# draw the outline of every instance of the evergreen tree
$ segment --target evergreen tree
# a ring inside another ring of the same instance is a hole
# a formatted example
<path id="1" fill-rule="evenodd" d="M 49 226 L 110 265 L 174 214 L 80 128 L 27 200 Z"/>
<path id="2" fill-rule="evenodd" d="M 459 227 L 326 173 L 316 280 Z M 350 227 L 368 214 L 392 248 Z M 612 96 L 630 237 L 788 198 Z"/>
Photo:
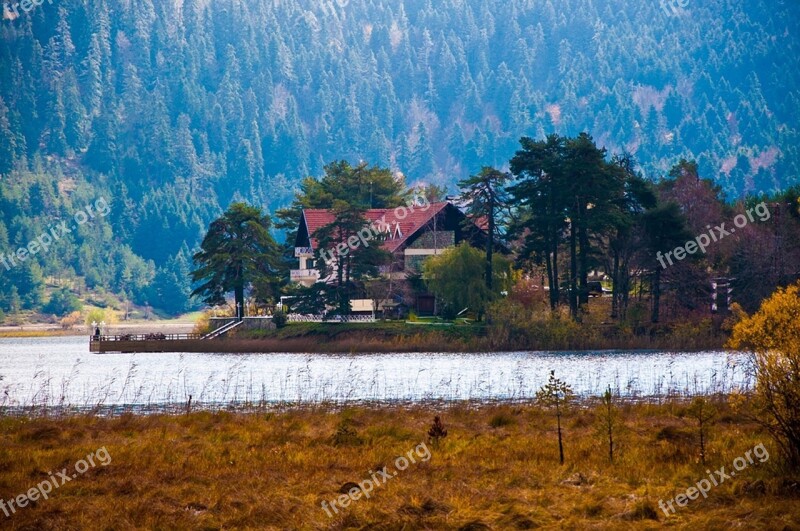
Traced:
<path id="1" fill-rule="evenodd" d="M 225 294 L 233 291 L 236 315 L 239 320 L 244 316 L 244 295 L 247 285 L 266 275 L 278 276 L 278 247 L 269 232 L 272 224 L 270 218 L 262 213 L 260 209 L 241 203 L 233 203 L 222 217 L 213 222 L 201 245 L 201 250 L 194 255 L 193 259 L 197 267 L 191 274 L 193 282 L 200 283 L 191 294 L 202 297 L 205 303 L 215 306 L 225 304 Z"/>
<path id="2" fill-rule="evenodd" d="M 677 204 L 673 203 L 666 203 L 645 213 L 642 220 L 646 241 L 645 251 L 647 255 L 644 262 L 649 265 L 651 271 L 652 301 L 651 321 L 655 323 L 659 322 L 660 314 L 660 306 L 662 290 L 661 281 L 666 264 L 665 260 L 659 260 L 659 256 L 671 251 L 677 247 L 685 244 L 692 236 L 686 227 L 686 221 Z"/>
<path id="3" fill-rule="evenodd" d="M 79 299 L 67 288 L 62 288 L 52 294 L 50 299 L 43 309 L 44 313 L 52 314 L 61 317 L 80 310 L 82 309 L 82 305 Z"/>
<path id="4" fill-rule="evenodd" d="M 171 315 L 178 315 L 192 308 L 192 294 L 190 265 L 183 252 L 179 253 L 169 259 L 166 265 L 157 269 L 153 282 L 149 289 L 146 302 L 164 310 Z"/>
<path id="5" fill-rule="evenodd" d="M 9 112 L 2 97 L 0 97 L 0 174 L 7 174 L 12 170 L 15 158 L 16 148 L 16 135 L 12 132 L 9 120 Z"/>
<path id="6" fill-rule="evenodd" d="M 301 183 L 300 189 L 290 207 L 278 210 L 277 216 L 280 221 L 277 225 L 278 228 L 287 230 L 287 241 L 293 241 L 300 214 L 303 209 L 322 209 L 333 208 L 336 201 L 341 201 L 364 210 L 371 208 L 389 208 L 399 206 L 403 203 L 403 197 L 405 190 L 404 182 L 396 178 L 389 169 L 374 166 L 370 167 L 365 162 L 353 168 L 347 161 L 336 161 L 325 166 L 325 174 L 321 179 L 307 178 Z"/>
<path id="7" fill-rule="evenodd" d="M 355 245 L 351 243 L 353 238 L 358 239 L 358 233 L 370 225 L 365 215 L 365 209 L 363 204 L 341 200 L 335 200 L 331 209 L 334 221 L 318 229 L 312 236 L 317 240 L 321 275 L 322 279 L 332 279 L 333 286 L 328 290 L 329 298 L 327 302 L 332 307 L 335 315 L 349 315 L 351 310 L 351 301 L 357 293 L 363 291 L 363 284 L 368 278 L 377 276 L 381 265 L 386 264 L 390 258 L 389 254 L 377 245 Z"/>
<path id="8" fill-rule="evenodd" d="M 540 263 L 544 262 L 547 272 L 551 308 L 555 309 L 560 302 L 560 289 L 559 258 L 562 233 L 566 227 L 566 221 L 564 213 L 564 194 L 566 175 L 562 163 L 566 140 L 556 135 L 549 135 L 545 141 L 535 141 L 529 137 L 520 139 L 521 148 L 511 160 L 511 171 L 519 181 L 508 190 L 520 209 L 514 227 L 516 234 L 521 236 L 526 232 L 522 256 Z"/>
<path id="9" fill-rule="evenodd" d="M 487 239 L 485 249 L 486 254 L 485 265 L 485 280 L 487 290 L 491 291 L 493 287 L 493 255 L 495 248 L 503 238 L 502 229 L 508 216 L 509 203 L 504 186 L 508 182 L 510 175 L 490 167 L 486 167 L 478 174 L 458 183 L 462 190 L 460 199 L 466 206 L 466 212 L 468 216 L 468 223 L 473 223 L 477 220 L 486 224 Z"/>
<path id="10" fill-rule="evenodd" d="M 424 123 L 419 123 L 416 129 L 416 134 L 418 135 L 418 139 L 411 152 L 408 171 L 413 180 L 429 180 L 431 176 L 436 173 L 436 164 L 428 133 Z"/>
<path id="11" fill-rule="evenodd" d="M 32 310 L 37 310 L 41 308 L 44 300 L 44 289 L 45 285 L 42 270 L 38 263 L 30 257 L 25 263 L 20 266 L 20 289 L 19 294 L 22 301 L 22 308 Z"/>

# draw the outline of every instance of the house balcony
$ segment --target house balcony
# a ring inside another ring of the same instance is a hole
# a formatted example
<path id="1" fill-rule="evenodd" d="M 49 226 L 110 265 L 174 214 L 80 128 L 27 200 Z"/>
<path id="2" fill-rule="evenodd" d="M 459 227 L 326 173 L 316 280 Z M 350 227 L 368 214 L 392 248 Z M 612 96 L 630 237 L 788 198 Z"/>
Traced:
<path id="1" fill-rule="evenodd" d="M 319 281 L 320 277 L 320 272 L 316 269 L 300 269 L 296 270 L 290 270 L 290 276 L 291 282 L 309 285 L 313 284 Z"/>

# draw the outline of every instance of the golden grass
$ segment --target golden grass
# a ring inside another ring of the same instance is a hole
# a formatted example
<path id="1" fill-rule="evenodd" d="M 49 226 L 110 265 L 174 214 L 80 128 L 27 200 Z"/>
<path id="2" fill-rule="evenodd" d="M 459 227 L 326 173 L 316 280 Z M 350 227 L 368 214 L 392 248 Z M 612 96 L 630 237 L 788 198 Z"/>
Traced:
<path id="1" fill-rule="evenodd" d="M 78 329 L 67 330 L 59 329 L 36 329 L 24 330 L 8 330 L 0 331 L 0 338 L 32 338 L 55 337 L 77 336 L 82 335 L 89 335 L 85 332 Z"/>
<path id="2" fill-rule="evenodd" d="M 53 492 L 50 497 L 7 518 L 0 512 L 0 528 L 9 529 L 530 529 L 538 527 L 568 529 L 654 529 L 663 526 L 691 529 L 761 528 L 796 529 L 800 522 L 799 492 L 781 473 L 780 461 L 772 441 L 753 424 L 720 405 L 720 418 L 712 429 L 707 466 L 698 463 L 693 426 L 681 416 L 682 404 L 623 406 L 624 428 L 618 434 L 618 460 L 609 465 L 604 439 L 597 434 L 595 412 L 587 403 L 564 419 L 566 464 L 559 467 L 553 417 L 535 406 L 481 406 L 461 404 L 443 410 L 433 406 L 393 407 L 361 407 L 339 411 L 311 408 L 275 413 L 236 414 L 200 412 L 177 416 L 72 417 L 63 419 L 0 418 L 0 498 L 7 500 L 98 449 L 105 446 L 112 458 L 110 466 L 94 468 Z M 705 469 L 727 466 L 761 441 L 770 452 L 770 461 L 749 467 L 667 519 L 658 507 L 658 499 L 669 499 L 706 476 Z M 374 490 L 370 499 L 357 500 L 330 518 L 320 504 L 337 498 L 342 484 L 362 481 L 384 465 L 394 471 L 394 460 L 425 440 L 432 456 L 427 462 L 420 461 Z M 449 434 L 435 448 L 426 435 L 435 414 L 441 414 Z"/>

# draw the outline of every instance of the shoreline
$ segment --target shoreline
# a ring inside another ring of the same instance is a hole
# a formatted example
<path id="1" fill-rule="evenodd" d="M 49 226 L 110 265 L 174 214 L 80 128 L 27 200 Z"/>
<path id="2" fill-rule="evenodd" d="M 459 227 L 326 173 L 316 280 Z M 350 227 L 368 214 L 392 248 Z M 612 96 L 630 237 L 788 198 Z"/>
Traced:
<path id="1" fill-rule="evenodd" d="M 92 334 L 87 327 L 78 327 L 68 330 L 64 330 L 52 324 L 32 323 L 14 326 L 0 326 L 0 339 L 8 338 L 65 337 L 88 337 Z M 149 333 L 190 333 L 194 328 L 194 323 L 177 323 L 167 321 L 163 322 L 155 321 L 151 323 L 122 323 L 109 326 L 109 335 L 120 333 L 140 334 Z"/>
<path id="2" fill-rule="evenodd" d="M 103 342 L 94 353 L 101 354 L 124 353 L 160 353 L 279 354 L 339 355 L 344 354 L 357 355 L 380 354 L 435 353 L 489 354 L 513 352 L 582 352 L 586 351 L 607 352 L 619 351 L 691 353 L 726 350 L 723 344 L 706 344 L 690 347 L 672 345 L 665 341 L 651 342 L 601 343 L 585 343 L 557 346 L 543 344 L 520 347 L 511 345 L 459 344 L 444 342 L 413 341 L 404 343 L 385 341 L 365 341 L 357 344 L 351 340 L 336 342 L 321 342 L 315 345 L 307 339 L 288 340 L 246 339 L 223 339 L 219 340 L 160 340 L 129 342 Z"/>
<path id="3" fill-rule="evenodd" d="M 639 351 L 699 352 L 724 349 L 727 335 L 702 328 L 686 331 L 679 328 L 644 328 L 637 333 L 619 328 L 588 326 L 560 329 L 558 324 L 533 330 L 510 334 L 495 326 L 483 324 L 459 325 L 421 325 L 413 323 L 379 321 L 375 323 L 294 323 L 279 329 L 235 331 L 228 337 L 210 340 L 184 338 L 179 339 L 174 336 L 194 332 L 194 323 L 152 322 L 116 324 L 105 329 L 105 336 L 116 336 L 114 340 L 91 344 L 93 352 L 172 352 L 250 354 L 300 353 L 309 354 L 353 354 L 439 352 L 448 353 L 484 353 L 534 351 L 556 352 L 633 350 Z M 91 333 L 82 327 L 70 330 L 53 329 L 52 325 L 33 324 L 16 327 L 0 327 L 0 339 L 66 337 L 85 337 L 89 352 Z M 173 336 L 171 340 L 124 341 L 118 336 L 144 336 L 150 334 Z"/>
<path id="4" fill-rule="evenodd" d="M 445 412 L 462 409 L 477 411 L 501 408 L 536 408 L 538 403 L 534 396 L 520 398 L 453 399 L 437 398 L 428 398 L 420 400 L 396 399 L 369 399 L 350 401 L 329 400 L 313 403 L 277 400 L 250 402 L 245 401 L 227 402 L 209 402 L 187 401 L 150 404 L 133 404 L 78 406 L 0 406 L 0 414 L 6 418 L 29 419 L 43 418 L 58 419 L 71 419 L 89 417 L 112 419 L 130 415 L 140 417 L 164 416 L 171 417 L 189 414 L 225 414 L 237 416 L 248 416 L 265 414 L 302 413 L 322 413 L 337 414 L 350 410 L 399 412 L 408 409 Z M 658 407 L 670 402 L 675 408 L 687 406 L 700 395 L 684 395 L 680 394 L 631 396 L 614 394 L 612 399 L 618 408 L 635 408 L 649 406 Z M 588 411 L 602 404 L 602 396 L 575 394 L 571 406 L 578 411 Z M 731 392 L 712 395 L 717 400 L 721 397 L 731 397 Z M 749 396 L 752 392 L 748 390 L 745 394 Z"/>
<path id="5" fill-rule="evenodd" d="M 447 353 L 489 353 L 531 351 L 565 352 L 586 351 L 645 351 L 696 352 L 724 350 L 726 337 L 706 335 L 627 335 L 623 337 L 603 337 L 595 329 L 585 328 L 585 334 L 570 336 L 549 335 L 517 337 L 512 340 L 493 337 L 485 327 L 454 326 L 404 326 L 391 323 L 378 326 L 363 324 L 314 324 L 296 324 L 279 330 L 244 333 L 222 339 L 206 340 L 193 339 L 173 340 L 131 341 L 121 345 L 119 341 L 101 342 L 100 353 L 126 352 L 265 354 L 288 353 L 319 354 L 356 354 L 440 352 Z M 64 331 L 35 327 L 31 329 L 0 327 L 0 339 L 8 340 L 30 338 L 84 337 L 89 351 L 91 335 L 85 331 Z M 110 326 L 109 335 L 141 335 L 153 333 L 175 334 L 190 332 L 194 326 L 186 324 L 132 324 Z"/>

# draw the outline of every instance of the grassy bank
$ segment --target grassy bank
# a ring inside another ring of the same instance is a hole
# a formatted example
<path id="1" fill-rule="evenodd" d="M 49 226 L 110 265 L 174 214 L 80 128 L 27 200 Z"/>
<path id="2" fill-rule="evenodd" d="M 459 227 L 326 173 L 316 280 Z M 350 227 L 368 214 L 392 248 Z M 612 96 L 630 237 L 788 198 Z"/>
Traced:
<path id="1" fill-rule="evenodd" d="M 87 331 L 75 330 L 68 330 L 45 328 L 34 328 L 28 329 L 21 328 L 17 329 L 0 329 L 0 338 L 29 338 L 52 337 L 67 337 L 83 335 L 87 335 Z"/>
<path id="2" fill-rule="evenodd" d="M 524 350 L 579 350 L 646 349 L 693 351 L 723 348 L 726 336 L 713 331 L 710 323 L 650 326 L 633 329 L 615 325 L 577 324 L 568 320 L 554 320 L 548 322 L 532 323 L 524 330 L 510 328 L 504 323 L 478 324 L 425 324 L 392 322 L 336 324 L 328 323 L 292 323 L 279 330 L 239 332 L 227 340 L 227 346 L 237 351 L 285 352 L 478 352 Z"/>
<path id="3" fill-rule="evenodd" d="M 400 322 L 377 322 L 372 323 L 292 323 L 280 329 L 268 331 L 237 332 L 234 337 L 226 339 L 229 344 L 244 340 L 254 346 L 258 345 L 269 351 L 346 353 L 351 352 L 417 352 L 424 351 L 455 352 L 473 352 L 486 350 L 486 327 L 482 325 L 445 325 L 411 324 Z"/>
<path id="4" fill-rule="evenodd" d="M 186 333 L 191 332 L 196 323 L 202 316 L 201 312 L 188 313 L 174 318 L 163 318 L 153 314 L 148 318 L 142 318 L 140 311 L 130 311 L 131 319 L 123 319 L 124 314 L 112 306 L 105 308 L 85 306 L 81 314 L 67 326 L 62 326 L 56 316 L 39 314 L 28 311 L 9 316 L 0 323 L 0 338 L 21 338 L 87 336 L 93 331 L 88 323 L 104 321 L 108 324 L 106 330 L 109 335 L 126 333 L 133 334 L 143 334 L 160 332 L 169 333 Z M 101 312 L 93 317 L 90 312 Z"/>
<path id="5" fill-rule="evenodd" d="M 199 412 L 177 416 L 74 417 L 63 419 L 0 418 L 0 498 L 9 500 L 48 478 L 49 471 L 74 470 L 77 461 L 104 447 L 111 461 L 106 467 L 97 464 L 40 500 L 8 517 L 0 513 L 3 529 L 173 529 L 259 528 L 264 529 L 513 529 L 551 528 L 654 529 L 664 525 L 693 529 L 761 528 L 790 529 L 800 525 L 800 493 L 797 482 L 784 474 L 774 444 L 758 427 L 722 404 L 708 435 L 706 465 L 700 463 L 696 428 L 686 415 L 685 403 L 624 405 L 620 410 L 614 464 L 609 463 L 604 436 L 598 428 L 599 412 L 590 403 L 567 414 L 564 423 L 566 464 L 559 466 L 554 417 L 534 406 L 515 407 L 460 405 L 443 411 L 430 406 L 403 408 L 308 409 L 285 412 L 241 414 Z M 671 500 L 723 465 L 730 474 L 734 460 L 762 443 L 770 458 L 756 461 L 711 490 L 668 517 L 659 508 L 659 500 Z M 369 499 L 360 498 L 328 516 L 321 503 L 338 499 L 355 484 L 374 477 L 385 465 L 389 478 L 380 477 Z M 435 445 L 427 436 L 434 415 L 441 414 L 448 434 Z M 396 457 L 412 453 L 416 459 L 401 471 Z"/>
<path id="6" fill-rule="evenodd" d="M 194 322 L 184 318 L 172 320 L 134 320 L 111 324 L 106 329 L 109 335 L 118 334 L 142 334 L 162 332 L 167 334 L 176 333 L 187 333 L 192 331 L 194 327 Z M 0 338 L 22 338 L 79 336 L 88 337 L 91 333 L 88 326 L 83 325 L 68 329 L 55 328 L 51 325 L 43 324 L 27 324 L 19 326 L 0 326 Z"/>

